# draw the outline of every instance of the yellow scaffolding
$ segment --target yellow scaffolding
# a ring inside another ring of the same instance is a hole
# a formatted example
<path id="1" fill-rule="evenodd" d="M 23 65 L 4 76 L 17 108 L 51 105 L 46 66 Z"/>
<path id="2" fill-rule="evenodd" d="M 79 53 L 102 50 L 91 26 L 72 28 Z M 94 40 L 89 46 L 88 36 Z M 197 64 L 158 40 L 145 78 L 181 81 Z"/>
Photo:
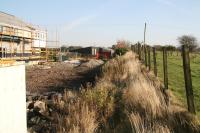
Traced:
<path id="1" fill-rule="evenodd" d="M 26 36 L 22 29 L 16 29 L 12 27 L 5 26 L 1 32 L 0 30 L 0 47 L 1 47 L 0 51 L 1 55 L 0 58 L 1 62 L 5 60 L 7 61 L 10 60 L 10 61 L 17 60 L 43 60 L 50 61 L 54 60 L 54 56 L 58 57 L 60 50 L 60 48 L 48 48 L 47 45 L 47 29 L 46 32 L 46 44 L 45 48 L 43 48 L 37 47 L 39 48 L 33 47 L 33 42 L 35 39 L 34 37 L 35 33 L 36 32 L 24 30 L 28 33 L 27 34 Z M 28 43 L 30 46 L 28 50 L 26 49 L 25 45 L 25 41 L 28 41 Z M 17 47 L 17 51 L 15 51 L 14 46 L 16 41 L 20 41 L 19 42 L 16 47 Z M 9 45 L 8 43 L 4 50 L 3 42 L 6 41 L 9 43 Z M 5 56 L 9 55 L 9 57 L 4 57 L 3 54 L 7 55 Z M 24 55 L 26 54 L 31 54 L 28 56 Z M 8 48 L 10 49 L 5 49 Z M 30 37 L 29 35 L 30 33 Z"/>

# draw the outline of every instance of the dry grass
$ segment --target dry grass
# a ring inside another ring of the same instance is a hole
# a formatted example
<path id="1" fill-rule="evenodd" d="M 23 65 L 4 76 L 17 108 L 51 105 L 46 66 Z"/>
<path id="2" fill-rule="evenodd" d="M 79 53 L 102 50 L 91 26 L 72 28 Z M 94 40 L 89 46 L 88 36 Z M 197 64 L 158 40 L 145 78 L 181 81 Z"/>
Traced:
<path id="1" fill-rule="evenodd" d="M 59 133 L 91 133 L 95 132 L 98 127 L 98 123 L 96 119 L 96 111 L 92 108 L 89 107 L 88 104 L 83 101 L 79 101 L 81 100 L 79 98 L 75 100 L 73 99 L 65 99 L 65 101 L 64 106 L 60 104 L 58 104 L 59 111 L 57 112 L 56 112 L 55 116 L 57 123 L 56 132 Z"/>
<path id="2" fill-rule="evenodd" d="M 126 116 L 125 119 L 129 118 L 130 124 L 131 122 L 132 132 L 167 132 L 165 133 L 172 132 L 199 132 L 199 123 L 197 119 L 192 115 L 185 111 L 183 108 L 169 103 L 169 99 L 168 92 L 164 91 L 163 86 L 159 81 L 152 73 L 147 71 L 140 63 L 135 55 L 130 52 L 125 55 L 114 60 L 110 61 L 104 69 L 104 77 L 108 83 L 108 81 L 117 86 L 117 89 L 122 89 L 121 93 L 122 93 L 121 101 L 123 102 L 122 108 L 124 108 L 121 113 L 125 112 Z"/>
<path id="3" fill-rule="evenodd" d="M 132 133 L 161 133 L 180 132 L 184 133 L 189 132 L 200 132 L 198 120 L 194 116 L 178 106 L 169 104 L 168 93 L 164 91 L 162 85 L 158 80 L 151 72 L 147 72 L 145 68 L 140 63 L 135 55 L 130 52 L 121 57 L 118 57 L 107 62 L 102 69 L 102 76 L 96 81 L 96 85 L 92 88 L 89 84 L 87 88 L 82 88 L 81 92 L 76 93 L 66 92 L 64 95 L 63 104 L 57 103 L 59 111 L 55 115 L 57 119 L 57 132 L 61 133 L 65 132 L 76 133 L 91 133 L 95 132 L 102 133 L 100 132 L 111 133 L 109 132 L 121 133 L 125 132 Z"/>
<path id="4" fill-rule="evenodd" d="M 149 125 L 145 124 L 145 123 L 144 119 L 141 118 L 139 114 L 133 113 L 132 112 L 129 116 L 130 122 L 131 122 L 132 130 L 133 132 L 140 133 L 169 133 L 171 132 L 167 126 L 165 125 L 160 125 L 160 123 L 154 123 L 151 125 Z"/>

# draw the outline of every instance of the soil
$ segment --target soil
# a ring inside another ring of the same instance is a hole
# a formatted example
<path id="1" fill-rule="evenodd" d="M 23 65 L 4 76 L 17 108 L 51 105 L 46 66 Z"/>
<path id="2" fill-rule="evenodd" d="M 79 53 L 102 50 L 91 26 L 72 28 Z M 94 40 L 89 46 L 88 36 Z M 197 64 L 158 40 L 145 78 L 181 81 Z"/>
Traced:
<path id="1" fill-rule="evenodd" d="M 38 94 L 55 91 L 58 92 L 63 92 L 64 89 L 69 89 L 78 90 L 81 86 L 85 86 L 88 82 L 94 83 L 96 75 L 100 72 L 100 67 L 103 63 L 103 61 L 94 61 L 94 59 L 91 60 L 80 63 L 82 64 L 74 64 L 62 62 L 51 63 L 47 63 L 42 65 L 27 66 L 26 69 L 26 81 L 27 93 L 36 93 Z"/>

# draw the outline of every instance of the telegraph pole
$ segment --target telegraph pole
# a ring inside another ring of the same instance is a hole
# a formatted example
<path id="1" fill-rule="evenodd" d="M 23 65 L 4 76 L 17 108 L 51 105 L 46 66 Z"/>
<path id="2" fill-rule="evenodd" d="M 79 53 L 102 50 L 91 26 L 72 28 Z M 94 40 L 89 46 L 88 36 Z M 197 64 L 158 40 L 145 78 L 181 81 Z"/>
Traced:
<path id="1" fill-rule="evenodd" d="M 145 21 L 144 33 L 144 46 L 146 43 L 146 23 Z"/>
<path id="2" fill-rule="evenodd" d="M 144 46 L 145 60 L 145 65 L 147 68 L 147 55 L 146 42 L 146 23 L 145 21 L 144 34 Z"/>

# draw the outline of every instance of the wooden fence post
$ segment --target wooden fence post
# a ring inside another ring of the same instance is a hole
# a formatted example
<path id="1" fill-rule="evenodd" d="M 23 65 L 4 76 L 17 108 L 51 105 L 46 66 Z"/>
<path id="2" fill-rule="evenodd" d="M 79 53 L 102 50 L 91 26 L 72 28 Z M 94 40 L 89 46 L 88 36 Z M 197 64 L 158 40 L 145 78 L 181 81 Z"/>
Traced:
<path id="1" fill-rule="evenodd" d="M 165 47 L 163 47 L 163 64 L 164 78 L 164 85 L 165 89 L 168 89 L 168 74 L 167 61 L 167 51 Z"/>
<path id="2" fill-rule="evenodd" d="M 134 52 L 134 47 L 135 46 L 131 45 L 131 51 Z"/>
<path id="3" fill-rule="evenodd" d="M 149 72 L 151 69 L 151 48 L 152 47 L 148 46 L 148 62 Z"/>
<path id="4" fill-rule="evenodd" d="M 144 45 L 141 45 L 141 57 L 144 64 Z"/>
<path id="5" fill-rule="evenodd" d="M 135 49 L 137 55 L 138 53 L 138 44 L 135 44 Z"/>
<path id="6" fill-rule="evenodd" d="M 141 60 L 141 45 L 142 44 L 138 43 L 138 50 L 139 60 Z"/>
<path id="7" fill-rule="evenodd" d="M 147 68 L 147 48 L 145 44 L 144 47 L 144 51 L 145 61 L 145 65 Z"/>
<path id="8" fill-rule="evenodd" d="M 131 50 L 133 53 L 133 45 L 131 45 Z"/>
<path id="9" fill-rule="evenodd" d="M 189 50 L 188 46 L 187 45 L 183 45 L 182 48 L 183 65 L 184 76 L 185 82 L 185 86 L 187 99 L 188 111 L 194 114 L 195 114 L 194 98 L 193 94 L 192 83 L 191 72 L 190 65 Z"/>
<path id="10" fill-rule="evenodd" d="M 154 73 L 157 78 L 157 67 L 156 54 L 156 49 L 157 48 L 153 47 L 153 55 L 154 69 Z"/>
<path id="11" fill-rule="evenodd" d="M 136 48 L 135 47 L 137 46 L 133 45 L 133 50 L 135 54 L 136 52 Z"/>
<path id="12" fill-rule="evenodd" d="M 143 45 L 142 54 L 143 52 L 143 62 L 145 65 L 145 45 Z"/>

